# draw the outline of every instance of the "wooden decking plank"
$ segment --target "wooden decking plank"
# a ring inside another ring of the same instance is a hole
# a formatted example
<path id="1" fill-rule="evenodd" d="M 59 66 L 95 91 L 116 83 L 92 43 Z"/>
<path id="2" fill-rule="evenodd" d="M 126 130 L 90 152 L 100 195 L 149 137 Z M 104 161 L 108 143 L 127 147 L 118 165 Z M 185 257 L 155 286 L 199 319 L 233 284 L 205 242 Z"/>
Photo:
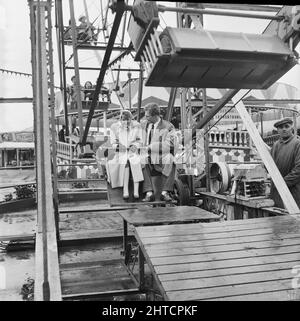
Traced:
<path id="1" fill-rule="evenodd" d="M 60 264 L 60 272 L 63 272 L 69 270 L 73 270 L 77 269 L 77 270 L 89 268 L 93 268 L 97 267 L 98 268 L 102 267 L 120 265 L 120 259 L 113 259 L 115 260 L 110 260 L 92 261 L 76 262 L 68 263 L 64 263 Z"/>
<path id="2" fill-rule="evenodd" d="M 282 228 L 287 227 L 285 228 L 293 227 L 293 231 L 294 230 L 300 231 L 300 222 L 290 219 L 269 222 L 264 221 L 251 223 L 251 218 L 247 224 L 239 225 L 222 225 L 222 223 L 218 226 L 213 227 L 209 227 L 209 223 L 205 224 L 201 223 L 193 224 L 187 224 L 184 226 L 181 224 L 175 225 L 171 225 L 157 226 L 152 229 L 147 229 L 147 227 L 140 232 L 141 237 L 153 236 L 154 237 L 173 235 L 175 232 L 177 236 L 178 235 L 184 235 L 183 233 L 195 234 L 202 233 L 202 234 L 221 233 L 227 231 L 239 231 L 252 229 L 259 228 L 269 228 L 271 227 L 275 229 Z"/>
<path id="3" fill-rule="evenodd" d="M 181 301 L 182 300 L 198 300 L 222 298 L 252 294 L 265 294 L 265 300 L 268 300 L 268 293 L 275 291 L 286 290 L 292 290 L 291 285 L 291 278 L 289 279 L 279 280 L 273 281 L 261 282 L 246 284 L 241 284 L 233 286 L 232 285 L 224 286 L 220 286 L 211 288 L 201 289 L 201 291 L 198 289 L 185 290 L 173 291 L 167 292 L 168 299 Z"/>
<path id="4" fill-rule="evenodd" d="M 161 281 L 181 280 L 188 279 L 193 279 L 197 278 L 197 279 L 220 276 L 243 275 L 247 278 L 247 275 L 252 273 L 261 272 L 272 271 L 270 272 L 277 271 L 286 269 L 290 269 L 294 266 L 300 264 L 300 259 L 295 261 L 275 263 L 256 265 L 237 267 L 222 268 L 218 268 L 210 270 L 198 270 L 194 271 L 173 273 L 165 274 L 158 274 Z"/>
<path id="5" fill-rule="evenodd" d="M 274 233 L 274 229 L 270 228 L 264 228 L 262 229 L 249 230 L 241 231 L 235 231 L 229 232 L 231 231 L 220 233 L 214 233 L 207 235 L 203 234 L 187 235 L 172 236 L 152 238 L 145 238 L 141 237 L 142 242 L 146 245 L 162 243 L 171 242 L 195 241 L 203 242 L 207 240 L 219 239 L 224 238 L 222 239 L 233 238 L 233 237 L 238 238 L 244 236 L 265 235 L 270 234 L 270 238 Z M 286 234 L 284 230 L 279 230 L 275 233 L 278 237 L 282 237 Z"/>
<path id="6" fill-rule="evenodd" d="M 284 216 L 278 216 L 262 218 L 253 218 L 249 219 L 231 220 L 227 221 L 209 222 L 210 223 L 204 222 L 195 224 L 187 223 L 186 226 L 194 227 L 197 226 L 202 226 L 200 227 L 206 230 L 207 229 L 212 229 L 219 227 L 219 228 L 240 226 L 249 225 L 261 225 L 270 224 L 268 225 L 276 224 L 280 224 L 283 222 L 297 222 L 297 220 L 293 217 L 286 215 Z M 170 226 L 152 226 L 146 227 L 143 229 L 143 233 L 148 234 L 146 233 L 150 231 L 154 233 L 154 232 L 163 230 L 168 228 L 169 227 L 174 228 L 174 229 L 178 228 L 178 225 L 172 225 Z"/>
<path id="7" fill-rule="evenodd" d="M 121 227 L 118 231 L 118 229 L 112 229 L 106 230 L 108 229 L 92 230 L 81 231 L 65 232 L 61 232 L 60 236 L 60 240 L 63 241 L 77 240 L 92 239 L 97 239 L 105 237 L 120 237 L 124 234 L 122 234 L 122 230 Z"/>
<path id="8" fill-rule="evenodd" d="M 219 217 L 217 215 L 200 208 L 192 206 L 181 206 L 177 207 L 150 208 L 144 208 L 143 211 L 136 209 L 132 209 L 123 211 L 119 213 L 128 223 L 136 226 L 141 225 L 147 225 L 161 223 L 178 223 L 199 220 L 197 221 L 210 220 L 219 220 Z"/>
<path id="9" fill-rule="evenodd" d="M 279 247 L 272 247 L 265 249 L 257 249 L 253 250 L 251 249 L 247 250 L 243 250 L 231 252 L 212 253 L 180 256 L 174 256 L 154 258 L 151 257 L 151 260 L 154 265 L 176 264 L 207 261 L 207 259 L 219 260 L 223 260 L 235 258 L 248 257 L 248 258 L 264 256 L 275 256 L 279 254 L 283 254 L 294 253 L 300 255 L 299 245 L 290 245 L 292 246 Z"/>
<path id="10" fill-rule="evenodd" d="M 134 288 L 135 284 L 129 274 L 122 261 L 119 259 L 117 260 L 110 260 L 86 262 L 76 262 L 60 264 L 60 273 L 62 285 L 62 290 L 63 294 L 76 293 L 85 293 L 98 291 L 105 292 L 111 290 L 118 290 Z"/>
<path id="11" fill-rule="evenodd" d="M 188 263 L 184 263 L 172 265 L 155 265 L 155 272 L 158 274 L 183 272 L 201 270 L 212 270 L 225 268 L 238 267 L 260 265 L 265 264 L 285 262 L 289 262 L 298 261 L 300 258 L 300 253 L 292 253 L 290 254 L 279 254 L 275 256 L 268 256 L 245 258 L 237 258 L 221 260 L 215 260 L 214 257 L 209 257 L 207 261 L 199 262 Z"/>
<path id="12" fill-rule="evenodd" d="M 200 242 L 198 247 L 181 247 L 173 248 L 171 243 L 167 243 L 163 249 L 156 250 L 151 248 L 151 246 L 145 248 L 151 257 L 152 258 L 178 256 L 184 256 L 188 254 L 192 254 L 193 255 L 197 254 L 218 253 L 238 251 L 252 249 L 262 249 L 282 247 L 294 245 L 298 245 L 300 250 L 300 234 L 298 238 L 279 240 L 270 240 L 262 242 L 243 243 L 239 242 L 240 243 L 226 245 L 212 246 L 203 246 Z"/>
<path id="13" fill-rule="evenodd" d="M 260 282 L 285 280 L 287 279 L 291 280 L 294 276 L 291 272 L 292 272 L 292 265 L 290 268 L 278 271 L 272 271 L 272 274 L 268 271 L 264 272 L 257 272 L 246 274 L 229 275 L 221 276 L 215 276 L 212 278 L 188 279 L 166 281 L 165 280 L 163 284 L 166 291 L 174 291 L 190 289 L 201 289 L 210 287 L 233 286 L 241 284 L 248 284 Z"/>
<path id="14" fill-rule="evenodd" d="M 242 243 L 250 246 L 256 242 L 275 241 L 282 240 L 282 237 L 274 235 L 271 233 L 267 234 L 248 236 L 241 236 L 238 238 L 234 237 L 230 238 L 213 239 L 205 240 L 205 246 L 210 246 L 231 245 L 240 244 Z M 147 245 L 147 251 L 164 249 L 169 246 L 170 246 L 174 249 L 198 247 L 202 244 L 198 241 L 183 241 L 181 242 L 170 242 L 162 243 Z M 298 233 L 292 233 L 294 234 L 289 234 L 284 237 L 284 239 L 299 239 L 300 237 Z"/>
<path id="15" fill-rule="evenodd" d="M 234 296 L 230 296 L 221 298 L 215 298 L 212 300 L 217 301 L 291 301 L 295 300 L 299 301 L 300 299 L 300 291 L 294 290 L 281 290 L 277 291 L 267 292 L 262 293 L 248 294 Z M 207 299 L 207 301 L 211 301 L 211 299 Z"/>

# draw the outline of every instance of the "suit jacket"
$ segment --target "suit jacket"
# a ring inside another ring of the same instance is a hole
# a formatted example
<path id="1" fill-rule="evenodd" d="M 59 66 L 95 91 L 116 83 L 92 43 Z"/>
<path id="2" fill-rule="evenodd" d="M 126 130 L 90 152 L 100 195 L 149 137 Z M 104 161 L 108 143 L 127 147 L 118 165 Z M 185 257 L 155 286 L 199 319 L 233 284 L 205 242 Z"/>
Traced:
<path id="1" fill-rule="evenodd" d="M 160 172 L 167 176 L 169 175 L 172 169 L 174 162 L 174 156 L 178 147 L 178 141 L 174 126 L 169 122 L 165 120 L 161 119 L 158 124 L 156 129 L 152 136 L 151 142 L 149 146 L 150 150 L 150 154 L 151 164 L 153 164 L 155 169 Z M 146 146 L 147 140 L 147 130 L 149 123 L 146 121 L 141 122 L 142 130 L 142 136 L 143 146 Z M 144 163 L 147 163 L 148 153 L 144 155 Z"/>

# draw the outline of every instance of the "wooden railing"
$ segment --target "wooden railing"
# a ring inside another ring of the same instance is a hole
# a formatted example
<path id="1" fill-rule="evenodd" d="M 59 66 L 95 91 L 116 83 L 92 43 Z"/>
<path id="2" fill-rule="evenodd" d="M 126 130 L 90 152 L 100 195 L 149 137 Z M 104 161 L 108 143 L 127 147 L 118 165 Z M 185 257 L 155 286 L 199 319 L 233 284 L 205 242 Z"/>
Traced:
<path id="1" fill-rule="evenodd" d="M 225 130 L 221 130 L 219 131 L 209 131 L 208 135 L 209 137 L 209 146 L 212 147 L 222 147 L 245 148 L 250 148 L 250 136 L 248 132 L 247 131 Z"/>
<path id="2" fill-rule="evenodd" d="M 269 146 L 272 147 L 275 142 L 279 139 L 279 134 L 273 134 L 275 135 L 271 135 L 267 137 L 265 137 L 263 138 L 264 142 Z"/>

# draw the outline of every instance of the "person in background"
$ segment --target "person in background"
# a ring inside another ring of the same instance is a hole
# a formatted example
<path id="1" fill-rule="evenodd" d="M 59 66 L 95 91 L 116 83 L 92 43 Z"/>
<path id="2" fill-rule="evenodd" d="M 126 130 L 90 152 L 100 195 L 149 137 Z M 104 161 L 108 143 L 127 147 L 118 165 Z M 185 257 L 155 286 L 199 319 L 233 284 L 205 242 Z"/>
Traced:
<path id="1" fill-rule="evenodd" d="M 112 147 L 116 149 L 116 153 L 113 159 L 109 160 L 107 163 L 107 168 L 108 178 L 112 188 L 123 187 L 123 197 L 126 201 L 129 197 L 129 188 L 128 190 L 130 171 L 132 175 L 134 188 L 134 198 L 139 200 L 139 182 L 143 181 L 143 176 L 139 153 L 139 149 L 142 144 L 142 129 L 140 123 L 134 120 L 130 111 L 124 109 L 120 116 L 120 120 L 112 125 L 110 131 L 110 142 Z"/>
<path id="2" fill-rule="evenodd" d="M 64 125 L 62 125 L 62 129 L 59 131 L 58 136 L 60 142 L 65 142 L 65 134 L 66 126 Z"/>
<path id="3" fill-rule="evenodd" d="M 64 32 L 64 40 L 72 40 L 72 36 L 71 23 L 71 18 L 69 21 L 69 26 L 67 27 L 66 28 Z"/>
<path id="4" fill-rule="evenodd" d="M 74 74 L 71 79 L 72 85 L 69 85 L 67 88 L 68 97 L 68 101 L 71 101 L 71 109 L 77 109 L 77 100 L 76 83 L 76 78 Z M 80 86 L 80 94 L 81 100 L 84 100 L 84 93 L 83 88 L 84 87 Z"/>
<path id="5" fill-rule="evenodd" d="M 300 209 L 300 140 L 298 136 L 294 134 L 293 120 L 287 117 L 275 123 L 274 126 L 277 130 L 280 137 L 278 141 L 276 141 L 271 150 L 271 154 L 278 168 L 286 183 L 298 206 Z M 280 208 L 284 208 L 284 205 L 280 196 L 273 182 L 272 182 L 271 186 L 271 190 L 270 197 L 274 200 L 275 206 Z"/>
<path id="6" fill-rule="evenodd" d="M 72 127 L 72 134 L 76 136 L 80 136 L 80 132 L 78 128 L 77 126 L 76 128 L 76 124 L 73 124 Z"/>
<path id="7" fill-rule="evenodd" d="M 80 15 L 78 19 L 80 22 L 79 26 L 77 27 L 78 33 L 77 39 L 83 42 L 91 41 L 92 40 L 97 41 L 97 39 L 95 37 L 95 27 L 91 24 L 88 23 L 86 16 L 82 15 Z M 88 33 L 91 32 L 91 34 Z"/>
<path id="8" fill-rule="evenodd" d="M 94 87 L 91 81 L 87 81 L 84 86 L 84 100 L 90 100 L 90 102 L 93 98 L 94 91 Z"/>
<path id="9" fill-rule="evenodd" d="M 172 198 L 169 193 L 173 191 L 174 186 L 175 172 L 176 167 L 174 161 L 174 156 L 178 147 L 177 137 L 174 125 L 160 117 L 160 109 L 158 105 L 154 103 L 149 103 L 144 107 L 146 121 L 141 123 L 143 130 L 143 144 L 148 152 L 143 162 L 145 165 L 143 169 L 144 180 L 143 187 L 143 192 L 147 194 L 143 200 L 145 202 L 151 202 L 155 200 L 154 191 L 151 178 L 151 172 L 154 170 L 159 173 L 160 173 L 163 178 L 161 200 L 166 201 L 172 201 Z"/>

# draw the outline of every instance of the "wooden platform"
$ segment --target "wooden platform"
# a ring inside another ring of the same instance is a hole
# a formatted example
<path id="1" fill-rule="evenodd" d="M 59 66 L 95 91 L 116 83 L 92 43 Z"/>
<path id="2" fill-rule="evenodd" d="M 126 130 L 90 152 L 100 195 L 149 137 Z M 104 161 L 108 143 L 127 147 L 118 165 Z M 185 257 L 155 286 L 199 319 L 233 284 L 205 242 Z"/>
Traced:
<path id="1" fill-rule="evenodd" d="M 300 300 L 300 289 L 294 289 L 291 282 L 296 275 L 292 268 L 300 264 L 300 217 L 282 216 L 274 217 L 210 223 L 182 224 L 174 225 L 137 227 L 134 231 L 143 255 L 150 268 L 163 297 L 166 300 Z"/>
<path id="2" fill-rule="evenodd" d="M 187 222 L 204 221 L 215 221 L 219 220 L 219 216 L 200 208 L 193 206 L 180 206 L 176 207 L 165 207 L 155 208 L 133 209 L 126 210 L 118 212 L 127 223 L 136 226 L 156 225 L 165 224 L 171 224 Z"/>

